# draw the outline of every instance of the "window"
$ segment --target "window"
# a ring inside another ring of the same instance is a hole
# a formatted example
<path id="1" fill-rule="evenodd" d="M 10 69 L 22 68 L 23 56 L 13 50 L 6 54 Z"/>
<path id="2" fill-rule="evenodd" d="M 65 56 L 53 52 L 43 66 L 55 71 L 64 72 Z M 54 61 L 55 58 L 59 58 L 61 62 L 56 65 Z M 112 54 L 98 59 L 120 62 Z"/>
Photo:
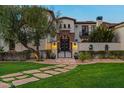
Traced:
<path id="1" fill-rule="evenodd" d="M 88 35 L 89 34 L 89 30 L 88 26 L 82 26 L 82 35 Z"/>
<path id="2" fill-rule="evenodd" d="M 68 28 L 70 28 L 70 24 L 68 24 Z"/>
<path id="3" fill-rule="evenodd" d="M 64 28 L 66 28 L 66 24 L 64 24 Z"/>

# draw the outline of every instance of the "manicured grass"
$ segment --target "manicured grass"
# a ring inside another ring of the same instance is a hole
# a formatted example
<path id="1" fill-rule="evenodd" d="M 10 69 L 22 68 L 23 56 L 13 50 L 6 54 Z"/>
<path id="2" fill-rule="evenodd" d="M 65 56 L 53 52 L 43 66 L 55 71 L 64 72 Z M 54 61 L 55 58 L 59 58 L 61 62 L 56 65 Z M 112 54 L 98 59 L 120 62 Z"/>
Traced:
<path id="1" fill-rule="evenodd" d="M 124 64 L 122 63 L 117 63 L 119 64 L 113 63 L 98 63 L 100 64 L 83 65 L 81 65 L 74 69 L 66 73 L 58 75 L 44 79 L 40 80 L 41 81 L 34 82 L 19 86 L 17 87 L 22 87 L 29 88 L 27 87 L 37 88 L 39 87 L 44 88 L 42 87 L 51 88 L 70 88 L 68 87 L 73 88 L 101 88 L 105 87 L 103 88 L 110 87 L 124 87 Z"/>
<path id="2" fill-rule="evenodd" d="M 0 76 L 3 75 L 7 74 L 12 73 L 18 72 L 26 70 L 34 69 L 44 67 L 49 65 L 45 64 L 41 64 L 28 62 L 20 61 L 21 62 L 17 61 L 19 62 L 15 61 L 17 62 L 0 62 Z"/>

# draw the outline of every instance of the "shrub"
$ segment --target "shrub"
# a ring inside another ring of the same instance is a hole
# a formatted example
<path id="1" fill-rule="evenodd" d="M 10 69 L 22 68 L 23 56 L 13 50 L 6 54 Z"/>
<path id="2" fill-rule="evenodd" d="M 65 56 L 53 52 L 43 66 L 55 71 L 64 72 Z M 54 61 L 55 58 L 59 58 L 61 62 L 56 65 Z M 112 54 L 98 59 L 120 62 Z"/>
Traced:
<path id="1" fill-rule="evenodd" d="M 97 58 L 95 57 L 101 58 L 105 59 L 103 58 L 115 59 L 124 59 L 124 51 L 120 50 L 116 51 L 118 50 L 114 51 L 107 51 L 109 52 L 103 51 L 94 51 L 90 52 L 92 51 L 87 51 L 88 54 L 89 52 L 92 56 L 90 57 L 94 57 Z M 80 52 L 84 52 L 86 51 L 82 51 Z"/>
<path id="2" fill-rule="evenodd" d="M 76 51 L 74 54 L 74 58 L 77 59 L 79 58 L 79 55 Z"/>
<path id="3" fill-rule="evenodd" d="M 51 53 L 50 56 L 51 59 L 55 59 L 56 58 L 56 54 L 55 53 Z"/>
<path id="4" fill-rule="evenodd" d="M 110 51 L 111 56 L 112 55 L 119 56 L 124 56 L 124 51 Z"/>
<path id="5" fill-rule="evenodd" d="M 91 59 L 91 53 L 85 52 L 81 52 L 79 55 L 79 59 L 82 61 L 89 59 Z"/>
<path id="6" fill-rule="evenodd" d="M 105 55 L 101 54 L 97 57 L 101 59 L 105 58 Z"/>
<path id="7" fill-rule="evenodd" d="M 47 59 L 51 58 L 51 50 L 47 50 L 46 53 L 46 58 L 49 58 Z"/>
<path id="8" fill-rule="evenodd" d="M 108 58 L 111 59 L 115 59 L 119 57 L 113 55 L 109 55 Z"/>

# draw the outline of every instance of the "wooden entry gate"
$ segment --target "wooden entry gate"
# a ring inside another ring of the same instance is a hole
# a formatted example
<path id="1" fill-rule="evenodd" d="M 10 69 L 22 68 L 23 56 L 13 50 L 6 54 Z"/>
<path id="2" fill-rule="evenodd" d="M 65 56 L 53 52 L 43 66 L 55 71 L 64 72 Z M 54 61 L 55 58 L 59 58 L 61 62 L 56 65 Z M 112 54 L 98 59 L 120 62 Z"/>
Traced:
<path id="1" fill-rule="evenodd" d="M 72 52 L 68 51 L 62 51 L 58 52 L 58 58 L 72 58 Z"/>

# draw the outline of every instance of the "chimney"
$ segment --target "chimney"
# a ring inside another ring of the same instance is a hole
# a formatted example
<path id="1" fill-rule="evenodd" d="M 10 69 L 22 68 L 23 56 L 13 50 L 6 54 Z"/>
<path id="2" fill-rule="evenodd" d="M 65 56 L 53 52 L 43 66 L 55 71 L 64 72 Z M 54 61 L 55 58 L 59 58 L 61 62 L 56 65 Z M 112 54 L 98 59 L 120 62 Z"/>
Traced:
<path id="1" fill-rule="evenodd" d="M 103 21 L 103 17 L 102 16 L 98 16 L 96 19 L 96 26 L 100 26 L 101 25 Z"/>

